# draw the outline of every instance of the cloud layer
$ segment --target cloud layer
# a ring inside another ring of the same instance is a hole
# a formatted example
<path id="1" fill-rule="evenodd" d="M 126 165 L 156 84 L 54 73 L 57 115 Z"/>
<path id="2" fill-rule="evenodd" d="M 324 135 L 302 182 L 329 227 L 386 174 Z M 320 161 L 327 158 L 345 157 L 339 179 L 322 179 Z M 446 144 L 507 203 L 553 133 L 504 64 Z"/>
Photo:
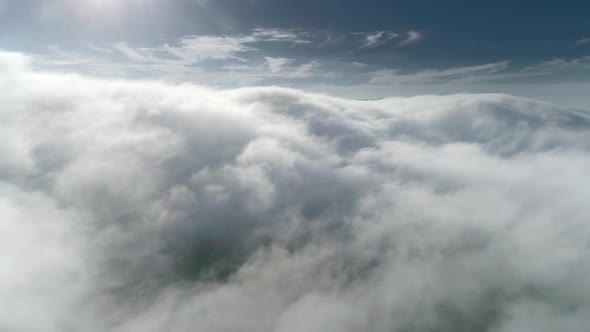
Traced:
<path id="1" fill-rule="evenodd" d="M 590 194 L 590 115 L 505 95 L 458 95 L 354 101 L 272 87 L 217 91 L 191 85 L 173 86 L 160 83 L 94 80 L 74 75 L 48 74 L 31 70 L 22 55 L 2 53 L 0 57 L 0 136 L 4 139 L 0 151 L 0 308 L 0 330 L 15 331 L 433 331 L 585 331 L 590 313 L 588 198 Z"/>

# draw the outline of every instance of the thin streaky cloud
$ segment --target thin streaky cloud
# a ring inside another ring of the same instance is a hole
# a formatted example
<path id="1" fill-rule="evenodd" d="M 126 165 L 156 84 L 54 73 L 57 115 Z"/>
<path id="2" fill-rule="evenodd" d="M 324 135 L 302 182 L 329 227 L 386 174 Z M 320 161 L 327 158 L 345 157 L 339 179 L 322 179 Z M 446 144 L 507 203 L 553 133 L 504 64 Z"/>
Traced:
<path id="1" fill-rule="evenodd" d="M 523 68 L 521 72 L 542 72 L 546 73 L 557 72 L 569 71 L 590 70 L 590 56 L 584 56 L 579 58 L 567 59 L 559 58 L 537 64 Z"/>
<path id="2" fill-rule="evenodd" d="M 415 43 L 423 39 L 424 39 L 424 34 L 418 31 L 409 31 L 405 40 L 404 40 L 398 45 L 400 46 L 404 46 Z"/>
<path id="3" fill-rule="evenodd" d="M 400 36 L 396 33 L 388 31 L 377 31 L 372 33 L 368 33 L 365 38 L 365 43 L 360 47 L 365 48 L 371 48 L 383 45 L 383 44 L 387 43 L 393 39 L 394 39 Z"/>
<path id="4" fill-rule="evenodd" d="M 381 84 L 400 83 L 404 82 L 411 83 L 430 83 L 440 81 L 445 81 L 458 80 L 472 78 L 482 78 L 499 73 L 508 69 L 511 62 L 507 60 L 498 62 L 481 65 L 473 66 L 460 67 L 441 70 L 424 70 L 413 73 L 400 73 L 399 70 L 391 69 L 386 69 L 373 72 L 369 83 L 376 84 Z"/>
<path id="5" fill-rule="evenodd" d="M 581 38 L 577 40 L 576 41 L 573 46 L 576 47 L 577 47 L 590 44 L 590 37 L 586 38 Z"/>

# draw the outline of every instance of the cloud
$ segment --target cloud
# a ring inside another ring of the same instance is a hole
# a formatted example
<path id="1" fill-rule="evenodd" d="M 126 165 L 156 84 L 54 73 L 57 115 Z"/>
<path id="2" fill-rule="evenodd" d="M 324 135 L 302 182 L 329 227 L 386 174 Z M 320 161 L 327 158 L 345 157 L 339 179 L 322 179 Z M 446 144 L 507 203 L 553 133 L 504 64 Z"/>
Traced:
<path id="1" fill-rule="evenodd" d="M 581 38 L 577 40 L 576 41 L 573 46 L 576 47 L 586 45 L 590 43 L 590 38 Z"/>
<path id="2" fill-rule="evenodd" d="M 287 76 L 289 76 L 297 78 L 304 78 L 313 76 L 315 72 L 320 66 L 321 65 L 317 62 L 313 61 L 302 64 L 298 67 L 292 72 Z"/>
<path id="3" fill-rule="evenodd" d="M 15 331 L 280 331 L 536 331 L 586 331 L 590 312 L 588 226 L 590 183 L 590 114 L 505 95 L 455 95 L 356 101 L 273 87 L 218 91 L 187 84 L 174 86 L 156 82 L 95 80 L 78 76 L 32 71 L 23 55 L 0 53 L 0 135 L 4 143 L 0 148 L 0 308 L 0 330 Z"/>
<path id="4" fill-rule="evenodd" d="M 112 49 L 98 46 L 92 43 L 89 43 L 87 46 L 92 50 L 96 52 L 106 54 L 111 55 L 114 53 Z"/>
<path id="5" fill-rule="evenodd" d="M 255 39 L 248 37 L 230 37 L 208 36 L 188 36 L 179 40 L 178 45 L 173 46 L 166 44 L 153 48 L 135 48 L 131 47 L 126 43 L 119 43 L 114 46 L 115 49 L 127 57 L 129 60 L 139 62 L 149 62 L 164 65 L 168 64 L 175 65 L 193 65 L 209 59 L 219 60 L 240 59 L 237 54 L 255 49 L 246 45 L 255 41 Z"/>
<path id="6" fill-rule="evenodd" d="M 369 48 L 376 47 L 382 45 L 399 36 L 398 34 L 388 31 L 377 31 L 372 33 L 368 33 L 365 37 L 365 44 L 361 47 L 365 48 Z"/>
<path id="7" fill-rule="evenodd" d="M 36 64 L 41 65 L 48 67 L 69 67 L 86 65 L 94 63 L 98 60 L 91 57 L 85 56 L 74 51 L 66 50 L 56 45 L 48 46 L 48 50 L 52 53 L 45 57 L 36 57 Z"/>
<path id="8" fill-rule="evenodd" d="M 584 57 L 574 58 L 569 60 L 560 58 L 544 62 L 534 65 L 523 68 L 522 72 L 528 73 L 526 72 L 548 73 L 586 70 L 590 69 L 590 56 L 582 56 Z"/>
<path id="9" fill-rule="evenodd" d="M 363 40 L 362 41 L 361 49 L 366 48 L 373 48 L 388 44 L 395 40 L 399 40 L 396 45 L 397 49 L 417 42 L 423 39 L 424 35 L 420 32 L 416 31 L 408 31 L 405 38 L 399 41 L 400 35 L 400 34 L 390 31 L 374 31 L 372 32 L 363 32 L 353 33 L 352 35 L 362 36 Z"/>
<path id="10" fill-rule="evenodd" d="M 256 28 L 245 34 L 221 35 L 191 35 L 160 44 L 140 47 L 123 41 L 113 44 L 90 44 L 53 47 L 36 62 L 45 68 L 66 67 L 86 74 L 104 72 L 106 77 L 112 77 L 115 71 L 126 77 L 179 77 L 188 80 L 203 76 L 205 71 L 212 72 L 217 69 L 219 76 L 223 76 L 223 67 L 233 67 L 249 63 L 251 68 L 259 68 L 260 61 L 268 59 L 289 59 L 298 60 L 302 51 L 306 51 L 306 59 L 299 59 L 314 63 L 335 61 L 330 56 L 346 52 L 350 56 L 360 49 L 376 48 L 390 43 L 395 46 L 393 41 L 399 39 L 400 34 L 390 31 L 377 31 L 354 33 L 326 31 L 309 31 L 297 29 L 265 28 Z M 422 38 L 419 32 L 410 31 L 407 38 L 398 42 L 396 46 L 402 46 Z M 80 64 L 86 64 L 85 68 L 80 68 Z"/>
<path id="11" fill-rule="evenodd" d="M 266 28 L 257 28 L 252 31 L 252 36 L 259 41 L 268 42 L 285 42 L 299 44 L 308 44 L 313 42 L 308 38 L 311 37 L 311 33 L 293 29 Z"/>
<path id="12" fill-rule="evenodd" d="M 50 50 L 50 54 L 36 59 L 36 64 L 45 68 L 69 67 L 73 70 L 110 77 L 116 72 L 125 77 L 156 77 L 180 81 L 193 80 L 198 77 L 209 83 L 229 80 L 233 81 L 235 77 L 228 77 L 225 69 L 231 68 L 232 73 L 237 68 L 241 68 L 242 73 L 250 72 L 250 77 L 240 76 L 240 83 L 257 82 L 266 74 L 260 70 L 259 62 L 262 58 L 269 63 L 272 74 L 277 74 L 282 68 L 296 59 L 265 56 L 265 52 L 258 47 L 267 47 L 262 44 L 275 43 L 307 44 L 312 42 L 303 38 L 311 37 L 310 33 L 286 29 L 254 29 L 249 35 L 215 36 L 204 35 L 186 36 L 174 42 L 148 47 L 136 47 L 124 42 L 103 46 L 87 45 L 87 50 L 93 51 L 91 55 L 83 55 L 83 53 L 68 51 L 55 47 Z M 285 72 L 285 78 L 308 78 L 318 65 L 316 61 L 309 62 Z M 214 64 L 214 61 L 224 60 L 224 65 Z M 77 67 L 81 64 L 88 65 L 81 69 Z"/>
<path id="13" fill-rule="evenodd" d="M 138 62 L 148 62 L 159 61 L 155 58 L 148 52 L 134 49 L 124 42 L 121 42 L 114 45 L 114 49 L 118 51 L 130 60 Z M 143 54 L 147 52 L 149 54 Z"/>
<path id="14" fill-rule="evenodd" d="M 285 58 L 265 57 L 266 60 L 269 68 L 272 73 L 277 73 L 281 71 L 285 65 L 289 64 L 293 60 L 291 59 Z"/>
<path id="15" fill-rule="evenodd" d="M 370 83 L 375 84 L 412 83 L 415 84 L 425 84 L 439 82 L 444 82 L 454 80 L 460 80 L 486 77 L 495 74 L 505 71 L 509 68 L 510 61 L 502 61 L 483 65 L 459 67 L 439 70 L 426 69 L 415 73 L 398 73 L 398 71 L 391 69 L 380 70 L 373 73 Z"/>
<path id="16" fill-rule="evenodd" d="M 423 39 L 424 37 L 422 33 L 418 31 L 409 31 L 407 34 L 407 38 L 398 45 L 400 46 L 404 46 L 415 43 Z"/>
<path id="17" fill-rule="evenodd" d="M 230 59 L 240 59 L 236 54 L 253 50 L 253 48 L 245 45 L 254 41 L 251 37 L 226 37 L 204 36 L 192 36 L 181 38 L 179 47 L 164 45 L 163 49 L 182 60 L 186 64 L 194 64 L 209 59 L 217 59 L 221 60 Z"/>
<path id="18" fill-rule="evenodd" d="M 154 47 L 144 48 L 135 48 L 130 46 L 126 43 L 119 43 L 114 46 L 115 49 L 132 61 L 139 62 L 150 62 L 157 65 L 164 66 L 168 65 L 173 66 L 189 66 L 197 64 L 207 60 L 237 60 L 243 62 L 248 61 L 240 55 L 246 52 L 259 51 L 253 44 L 267 42 L 289 42 L 299 44 L 309 42 L 302 39 L 300 35 L 291 30 L 271 29 L 255 29 L 250 35 L 234 36 L 209 36 L 205 35 L 197 36 L 186 36 L 178 40 L 176 44 L 165 44 Z M 100 49 L 101 53 L 109 49 Z"/>
<path id="19" fill-rule="evenodd" d="M 274 79 L 288 80 L 297 79 L 297 80 L 315 77 L 330 77 L 331 73 L 320 70 L 321 64 L 315 61 L 302 62 L 295 59 L 281 58 L 265 57 L 265 63 L 261 65 L 242 64 L 238 65 L 225 65 L 223 69 L 231 72 L 234 77 L 252 78 L 256 79 L 255 84 L 263 80 Z"/>

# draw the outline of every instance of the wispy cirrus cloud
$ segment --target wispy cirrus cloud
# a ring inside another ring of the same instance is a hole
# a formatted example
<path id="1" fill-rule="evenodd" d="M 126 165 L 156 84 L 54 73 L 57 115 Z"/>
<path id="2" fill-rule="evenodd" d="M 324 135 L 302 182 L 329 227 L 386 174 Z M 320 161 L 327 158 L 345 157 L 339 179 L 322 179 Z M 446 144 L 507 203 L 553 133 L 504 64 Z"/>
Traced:
<path id="1" fill-rule="evenodd" d="M 408 31 L 407 34 L 406 39 L 402 41 L 399 45 L 400 46 L 406 46 L 411 44 L 416 43 L 423 39 L 424 39 L 424 34 L 418 31 Z"/>
<path id="2" fill-rule="evenodd" d="M 256 49 L 247 45 L 256 41 L 252 36 L 240 37 L 235 37 L 195 36 L 181 38 L 178 46 L 171 46 L 166 44 L 158 49 L 165 51 L 181 60 L 186 64 L 194 64 L 209 59 L 217 59 L 221 60 L 232 59 L 240 59 L 239 53 L 255 50 Z"/>
<path id="3" fill-rule="evenodd" d="M 265 59 L 272 74 L 273 73 L 277 73 L 281 71 L 284 67 L 286 65 L 293 61 L 293 59 L 286 58 L 266 57 L 265 58 Z"/>
<path id="4" fill-rule="evenodd" d="M 123 42 L 115 44 L 113 48 L 131 61 L 156 63 L 163 64 L 182 64 L 187 65 L 196 64 L 203 61 L 211 59 L 225 60 L 232 59 L 240 59 L 239 53 L 256 50 L 246 44 L 257 41 L 250 36 L 243 37 L 209 36 L 188 36 L 179 40 L 177 44 L 164 44 L 160 46 L 147 48 L 138 48 L 132 47 L 128 44 Z"/>
<path id="5" fill-rule="evenodd" d="M 257 28 L 246 34 L 213 36 L 209 35 L 186 36 L 176 40 L 148 47 L 142 47 L 125 42 L 112 44 L 70 45 L 50 47 L 49 54 L 35 57 L 36 67 L 71 71 L 103 77 L 142 78 L 154 78 L 174 82 L 189 82 L 224 87 L 262 85 L 307 86 L 315 90 L 318 86 L 328 92 L 338 91 L 361 98 L 369 98 L 390 95 L 392 86 L 396 87 L 395 92 L 403 95 L 425 93 L 473 91 L 477 92 L 494 91 L 526 91 L 527 95 L 537 98 L 547 95 L 546 89 L 541 87 L 542 92 L 534 92 L 529 82 L 534 79 L 537 84 L 548 84 L 553 80 L 576 76 L 578 84 L 567 91 L 582 91 L 583 72 L 590 69 L 590 57 L 560 58 L 522 65 L 518 62 L 513 63 L 507 60 L 471 65 L 429 66 L 425 64 L 409 64 L 404 55 L 406 48 L 425 39 L 425 32 L 414 30 L 399 33 L 391 31 L 345 32 L 308 31 L 276 28 L 267 29 Z"/>
<path id="6" fill-rule="evenodd" d="M 351 35 L 363 36 L 359 43 L 361 44 L 359 48 L 374 48 L 386 45 L 392 45 L 399 48 L 416 43 L 423 39 L 424 39 L 424 34 L 418 31 L 411 30 L 405 33 L 401 33 L 390 31 L 382 31 L 362 32 L 354 33 Z"/>
<path id="7" fill-rule="evenodd" d="M 295 59 L 277 58 L 267 57 L 265 63 L 252 65 L 250 64 L 224 65 L 223 70 L 231 72 L 233 77 L 241 77 L 247 80 L 253 80 L 258 83 L 271 79 L 280 79 L 284 80 L 297 79 L 305 79 L 315 77 L 331 77 L 330 73 L 321 70 L 322 65 L 317 61 L 300 62 Z"/>
<path id="8" fill-rule="evenodd" d="M 585 37 L 587 38 L 581 38 L 575 41 L 574 45 L 572 46 L 577 47 L 590 44 L 590 37 Z"/>
<path id="9" fill-rule="evenodd" d="M 113 45 L 113 49 L 117 51 L 123 55 L 127 58 L 132 61 L 141 62 L 156 62 L 161 60 L 152 55 L 152 49 L 143 49 L 143 50 L 129 46 L 126 42 L 120 42 Z"/>
<path id="10" fill-rule="evenodd" d="M 220 80 L 225 80 L 224 75 L 229 71 L 234 75 L 239 71 L 241 79 L 251 82 L 271 77 L 289 79 L 313 78 L 316 74 L 326 78 L 326 73 L 317 71 L 328 59 L 348 49 L 348 54 L 352 54 L 360 48 L 376 48 L 386 45 L 391 45 L 390 52 L 397 46 L 407 44 L 409 39 L 413 41 L 420 39 L 409 32 L 408 39 L 400 40 L 400 34 L 390 31 L 377 31 L 358 33 L 348 33 L 314 32 L 295 29 L 267 28 L 255 28 L 248 34 L 214 36 L 210 35 L 195 35 L 183 37 L 175 41 L 147 47 L 139 47 L 126 42 L 98 45 L 94 43 L 80 49 L 78 56 L 68 56 L 63 49 L 54 49 L 49 56 L 44 56 L 43 64 L 50 67 L 73 65 L 72 59 L 84 59 L 90 66 L 83 69 L 85 73 L 105 72 L 109 75 L 116 71 L 120 73 L 127 71 L 135 73 L 134 77 L 147 75 L 151 72 L 161 78 L 172 78 L 180 80 L 187 77 L 205 77 L 204 71 L 211 73 L 218 71 Z M 315 56 L 306 56 L 301 59 L 301 54 L 315 54 Z M 251 74 L 249 78 L 245 77 L 246 73 Z"/>
<path id="11" fill-rule="evenodd" d="M 256 41 L 271 42 L 285 42 L 299 44 L 309 44 L 313 42 L 309 39 L 314 36 L 310 33 L 299 30 L 293 29 L 285 29 L 273 28 L 269 29 L 261 28 L 255 28 L 252 33 L 252 37 L 256 39 Z"/>
<path id="12" fill-rule="evenodd" d="M 320 67 L 320 63 L 316 61 L 310 61 L 295 68 L 290 75 L 290 77 L 295 78 L 307 78 L 313 76 L 318 68 Z"/>
<path id="13" fill-rule="evenodd" d="M 175 44 L 164 44 L 159 46 L 147 48 L 134 48 L 125 43 L 117 43 L 112 47 L 133 61 L 168 63 L 178 63 L 187 65 L 196 64 L 206 60 L 245 60 L 239 55 L 242 53 L 259 50 L 256 44 L 263 43 L 281 43 L 308 44 L 312 42 L 304 38 L 309 35 L 298 30 L 286 29 L 264 29 L 260 28 L 253 30 L 251 34 L 234 36 L 214 36 L 204 35 L 186 36 L 177 41 Z"/>
<path id="14" fill-rule="evenodd" d="M 366 48 L 370 48 L 379 46 L 384 44 L 400 36 L 399 34 L 389 31 L 378 31 L 366 34 L 365 39 L 365 44 L 360 47 Z"/>
<path id="15" fill-rule="evenodd" d="M 373 73 L 369 83 L 376 84 L 407 83 L 433 83 L 445 81 L 471 79 L 499 73 L 508 69 L 511 62 L 507 60 L 498 62 L 481 65 L 450 68 L 451 69 L 434 70 L 430 69 L 426 70 L 422 70 L 414 73 L 401 73 L 397 70 L 393 69 L 386 69 L 377 71 Z"/>
<path id="16" fill-rule="evenodd" d="M 548 73 L 561 72 L 565 71 L 590 70 L 590 56 L 584 56 L 579 58 L 567 59 L 559 58 L 526 67 L 522 69 L 522 72 L 529 73 L 529 72 Z"/>
<path id="17" fill-rule="evenodd" d="M 540 77 L 560 74 L 569 72 L 590 70 L 590 55 L 572 59 L 556 59 L 542 62 L 522 68 L 512 66 L 512 61 L 508 60 L 485 64 L 472 66 L 455 67 L 446 69 L 425 69 L 414 72 L 407 72 L 397 69 L 383 69 L 372 72 L 369 82 L 372 84 L 393 84 L 397 83 L 422 84 L 444 83 L 454 81 L 488 81 L 502 79 L 522 79 L 529 78 L 533 76 Z"/>

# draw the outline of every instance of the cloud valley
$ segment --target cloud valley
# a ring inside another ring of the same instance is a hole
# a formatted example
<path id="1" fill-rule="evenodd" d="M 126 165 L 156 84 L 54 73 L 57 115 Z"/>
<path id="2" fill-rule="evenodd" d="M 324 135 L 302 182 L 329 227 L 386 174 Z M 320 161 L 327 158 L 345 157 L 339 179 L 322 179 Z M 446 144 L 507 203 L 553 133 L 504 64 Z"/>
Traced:
<path id="1" fill-rule="evenodd" d="M 271 86 L 220 91 L 193 85 L 169 85 L 154 81 L 96 80 L 76 75 L 41 72 L 31 69 L 25 56 L 0 52 L 0 193 L 0 308 L 0 330 L 13 331 L 401 331 L 586 331 L 590 318 L 589 256 L 590 223 L 590 114 L 517 97 L 497 94 L 430 96 L 363 101 L 342 99 Z"/>

